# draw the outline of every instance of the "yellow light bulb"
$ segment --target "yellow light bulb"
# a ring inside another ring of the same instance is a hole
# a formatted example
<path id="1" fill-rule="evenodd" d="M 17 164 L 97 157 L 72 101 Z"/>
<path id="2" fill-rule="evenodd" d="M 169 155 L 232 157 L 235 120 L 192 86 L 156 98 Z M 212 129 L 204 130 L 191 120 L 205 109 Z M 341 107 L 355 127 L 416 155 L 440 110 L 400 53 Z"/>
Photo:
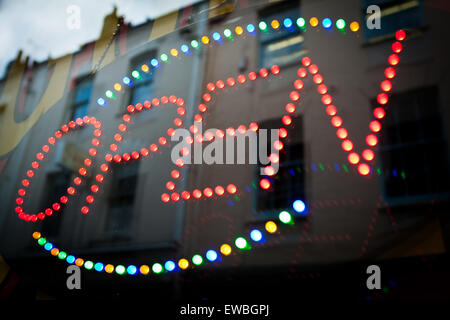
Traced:
<path id="1" fill-rule="evenodd" d="M 114 89 L 117 91 L 120 91 L 122 87 L 119 83 L 115 83 L 114 85 Z"/>
<path id="2" fill-rule="evenodd" d="M 142 265 L 140 268 L 140 270 L 141 274 L 146 275 L 148 274 L 150 270 L 149 266 L 146 265 Z"/>
<path id="3" fill-rule="evenodd" d="M 207 36 L 203 36 L 201 39 L 201 41 L 205 44 L 209 44 L 209 40 L 210 41 L 208 37 Z"/>
<path id="4" fill-rule="evenodd" d="M 220 248 L 221 253 L 226 256 L 230 254 L 232 250 L 230 245 L 226 244 L 223 244 Z"/>
<path id="5" fill-rule="evenodd" d="M 80 258 L 77 258 L 75 262 L 76 265 L 80 267 L 84 264 L 84 260 Z"/>
<path id="6" fill-rule="evenodd" d="M 272 221 L 267 221 L 265 225 L 265 229 L 270 233 L 275 233 L 277 231 L 277 227 L 276 223 Z"/>
<path id="7" fill-rule="evenodd" d="M 280 26 L 280 24 L 278 20 L 273 20 L 271 23 L 272 28 L 274 29 L 278 29 Z"/>
<path id="8" fill-rule="evenodd" d="M 105 272 L 110 273 L 112 273 L 114 270 L 114 266 L 110 264 L 107 264 L 105 267 Z"/>
<path id="9" fill-rule="evenodd" d="M 359 23 L 355 21 L 351 23 L 350 26 L 350 30 L 354 32 L 358 31 L 359 29 Z"/>
<path id="10" fill-rule="evenodd" d="M 319 21 L 316 17 L 312 17 L 310 20 L 310 24 L 312 27 L 316 27 L 319 23 Z"/>
<path id="11" fill-rule="evenodd" d="M 189 261 L 186 259 L 183 258 L 179 260 L 178 264 L 180 268 L 184 270 L 184 269 L 188 268 L 189 264 Z"/>
<path id="12" fill-rule="evenodd" d="M 34 239 L 38 239 L 41 238 L 41 233 L 37 232 L 34 232 L 33 235 L 32 235 Z"/>

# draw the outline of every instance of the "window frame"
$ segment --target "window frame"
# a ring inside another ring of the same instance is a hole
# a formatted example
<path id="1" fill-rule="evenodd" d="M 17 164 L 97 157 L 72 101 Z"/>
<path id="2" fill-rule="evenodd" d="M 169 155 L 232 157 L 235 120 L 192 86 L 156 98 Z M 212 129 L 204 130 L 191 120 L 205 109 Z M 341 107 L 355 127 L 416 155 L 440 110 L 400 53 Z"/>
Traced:
<path id="1" fill-rule="evenodd" d="M 57 186 L 54 182 L 61 178 L 65 183 L 60 184 L 61 190 L 65 190 L 70 183 L 74 175 L 73 171 L 61 165 L 60 171 L 51 171 L 46 174 L 45 181 L 45 185 L 44 189 L 47 196 L 42 199 L 40 207 L 44 208 L 48 207 L 51 203 L 58 202 L 60 196 L 53 196 L 54 199 L 52 201 L 52 195 L 60 193 L 50 192 Z M 56 216 L 51 219 L 45 219 L 42 225 L 41 230 L 45 233 L 47 238 L 55 241 L 59 239 L 61 229 L 63 221 L 63 213 L 65 210 L 65 205 L 62 205 Z M 53 231 L 52 228 L 57 228 Z"/>
<path id="2" fill-rule="evenodd" d="M 83 105 L 87 105 L 85 113 L 81 118 L 87 115 L 89 110 L 90 102 L 92 97 L 92 93 L 94 86 L 94 78 L 89 75 L 83 77 L 81 77 L 76 80 L 76 82 L 75 86 L 73 90 L 73 96 L 71 100 L 71 116 L 70 120 L 71 120 L 75 121 L 76 117 L 75 119 L 76 112 L 79 107 Z M 89 81 L 90 83 L 90 90 L 89 97 L 85 100 L 79 101 L 77 102 L 76 100 L 79 87 L 80 84 Z"/>
<path id="3" fill-rule="evenodd" d="M 292 211 L 292 204 L 287 204 L 285 207 L 273 209 L 260 209 L 259 203 L 261 191 L 259 187 L 259 180 L 263 177 L 260 173 L 260 168 L 266 166 L 258 164 L 254 165 L 253 176 L 253 184 L 256 184 L 255 193 L 252 203 L 253 210 L 252 211 L 252 218 L 256 220 L 264 220 L 276 218 L 278 216 L 279 212 L 285 210 Z M 282 167 L 290 167 L 294 165 L 301 167 L 302 180 L 303 190 L 302 189 L 303 197 L 302 201 L 306 202 L 307 195 L 306 194 L 306 185 L 305 166 L 306 162 L 305 157 L 305 144 L 303 130 L 303 119 L 300 115 L 293 118 L 293 125 L 301 128 L 301 132 L 298 139 L 292 140 L 288 142 L 288 145 L 301 145 L 303 158 L 296 160 L 286 160 L 282 162 L 279 162 L 279 168 L 277 175 L 279 174 Z M 260 129 L 264 129 L 272 123 L 279 122 L 279 118 L 272 118 L 261 122 Z M 301 218 L 299 215 L 293 215 L 294 219 Z M 259 155 L 259 140 L 257 151 Z"/>
<path id="4" fill-rule="evenodd" d="M 377 0 L 373 1 L 363 0 L 361 2 L 361 11 L 363 20 L 364 36 L 364 40 L 367 45 L 379 43 L 390 39 L 394 38 L 396 32 L 398 28 L 393 28 L 396 30 L 389 30 L 379 35 L 370 35 L 372 31 L 367 28 L 367 20 L 370 15 L 366 12 L 368 5 L 376 5 L 380 7 L 381 11 L 381 16 L 380 23 L 383 24 L 383 10 L 396 7 L 409 2 L 418 2 L 418 5 L 413 7 L 407 8 L 393 14 L 401 14 L 416 7 L 418 7 L 420 19 L 414 26 L 401 26 L 404 28 L 411 30 L 419 31 L 425 28 L 425 18 L 424 11 L 423 0 Z"/>
<path id="5" fill-rule="evenodd" d="M 258 62 L 258 68 L 269 67 L 271 65 L 264 65 L 264 52 L 263 48 L 273 43 L 279 42 L 297 36 L 303 36 L 303 32 L 295 26 L 293 27 L 293 32 L 284 32 L 270 38 L 266 39 L 261 39 L 261 34 L 259 31 L 257 36 L 258 46 L 258 52 L 257 56 Z M 258 21 L 265 21 L 269 26 L 271 21 L 276 16 L 281 14 L 273 14 L 273 12 L 286 12 L 298 10 L 298 15 L 300 15 L 300 1 L 295 2 L 285 3 L 268 7 L 263 9 L 258 12 Z M 295 64 L 299 60 L 295 59 L 293 61 L 280 64 L 277 65 L 280 67 L 286 67 Z M 285 16 L 281 15 L 284 19 L 288 17 L 292 19 L 294 26 L 296 23 L 296 17 L 291 17 L 288 15 Z M 304 51 L 304 49 L 302 49 L 304 41 L 300 43 L 301 48 L 300 53 Z M 284 23 L 280 20 L 280 24 Z M 266 20 L 270 18 L 270 21 Z"/>
<path id="6" fill-rule="evenodd" d="M 448 142 L 443 115 L 442 105 L 439 92 L 440 92 L 438 85 L 432 85 L 409 89 L 405 91 L 395 93 L 391 96 L 391 100 L 396 95 L 410 95 L 421 90 L 436 89 L 437 94 L 435 110 L 436 114 L 440 120 L 438 124 L 440 126 L 442 135 L 438 138 L 432 138 L 424 139 L 422 128 L 420 131 L 420 137 L 414 141 L 404 142 L 400 141 L 393 144 L 383 145 L 380 137 L 380 142 L 376 151 L 379 161 L 381 183 L 380 183 L 382 195 L 390 205 L 396 205 L 427 202 L 431 199 L 441 200 L 442 199 L 447 199 L 450 195 L 450 190 L 436 193 L 433 193 L 432 186 L 427 186 L 428 192 L 412 195 L 406 191 L 406 195 L 396 196 L 389 196 L 387 188 L 388 179 L 386 171 L 388 169 L 383 156 L 383 152 L 391 152 L 394 150 L 406 150 L 410 146 L 419 146 L 417 145 L 428 146 L 437 143 L 443 144 L 443 153 L 446 159 L 448 173 L 450 176 L 450 157 L 448 147 Z M 416 110 L 415 111 L 416 122 L 425 119 L 419 115 L 421 115 L 420 111 Z M 396 129 L 396 133 L 398 136 L 398 126 L 401 125 L 401 122 L 396 121 L 395 125 Z M 375 97 L 370 105 L 377 106 Z M 383 118 L 382 126 L 387 127 L 387 126 Z M 382 134 L 386 134 L 387 131 L 383 131 Z"/>
<path id="7" fill-rule="evenodd" d="M 134 105 L 133 102 L 135 93 L 137 88 L 145 86 L 149 84 L 151 85 L 151 89 L 150 96 L 154 92 L 156 68 L 150 66 L 148 57 L 157 56 L 157 50 L 150 50 L 136 56 L 130 59 L 129 68 L 131 70 L 136 70 L 140 73 L 148 74 L 152 75 L 149 78 L 136 81 L 134 81 L 130 91 L 129 97 L 127 99 L 128 105 L 130 104 Z M 141 68 L 142 64 L 147 64 L 150 69 L 150 73 L 145 73 Z M 143 104 L 145 100 L 143 101 L 138 101 L 135 103 L 141 103 Z"/>
<path id="8" fill-rule="evenodd" d="M 108 193 L 107 198 L 107 206 L 108 210 L 107 214 L 107 218 L 105 221 L 103 229 L 106 235 L 117 235 L 126 237 L 131 236 L 132 226 L 132 221 L 134 214 L 135 210 L 134 206 L 136 201 L 137 191 L 139 180 L 142 175 L 139 171 L 140 171 L 140 161 L 134 161 L 124 164 L 125 163 L 113 164 L 112 172 L 114 172 Z M 115 189 L 119 183 L 116 179 L 120 173 L 121 167 L 129 165 L 135 166 L 135 174 L 129 176 L 135 176 L 134 188 L 133 192 L 125 197 L 130 203 L 131 209 L 129 213 L 129 222 L 126 227 L 121 228 L 117 229 L 110 228 L 110 222 L 112 218 L 111 216 L 112 208 L 116 207 L 120 208 L 122 206 L 116 204 L 122 204 L 123 200 L 119 195 L 113 194 L 117 191 Z"/>

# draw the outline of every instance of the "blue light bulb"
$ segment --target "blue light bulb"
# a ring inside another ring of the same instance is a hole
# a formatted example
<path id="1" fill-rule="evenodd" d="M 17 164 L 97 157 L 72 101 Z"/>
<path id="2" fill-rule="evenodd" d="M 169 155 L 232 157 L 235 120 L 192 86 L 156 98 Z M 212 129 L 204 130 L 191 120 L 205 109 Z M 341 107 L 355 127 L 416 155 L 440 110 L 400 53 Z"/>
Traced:
<path id="1" fill-rule="evenodd" d="M 103 98 L 99 98 L 97 101 L 98 105 L 103 106 L 105 105 L 105 100 Z"/>
<path id="2" fill-rule="evenodd" d="M 306 207 L 305 203 L 301 200 L 295 200 L 293 204 L 293 209 L 298 213 L 304 213 L 306 209 Z"/>
<path id="3" fill-rule="evenodd" d="M 216 259 L 217 261 L 218 256 L 216 251 L 212 250 L 208 250 L 206 254 L 206 257 L 209 261 L 214 262 Z"/>
<path id="4" fill-rule="evenodd" d="M 324 28 L 328 29 L 332 27 L 332 23 L 331 19 L 327 18 L 325 18 L 324 20 L 323 18 L 322 24 Z"/>
<path id="5" fill-rule="evenodd" d="M 136 266 L 132 265 L 129 265 L 127 268 L 127 273 L 131 275 L 132 275 L 136 274 L 137 270 Z"/>
<path id="6" fill-rule="evenodd" d="M 94 265 L 94 269 L 99 272 L 103 271 L 104 267 L 104 265 L 102 263 L 98 262 Z"/>
<path id="7" fill-rule="evenodd" d="M 169 260 L 168 262 L 167 260 L 164 266 L 165 269 L 170 272 L 174 270 L 175 268 L 175 264 L 174 262 Z"/>
<path id="8" fill-rule="evenodd" d="M 283 23 L 286 29 L 287 28 L 291 28 L 293 24 L 292 20 L 290 18 L 286 18 Z"/>
<path id="9" fill-rule="evenodd" d="M 261 241 L 263 236 L 262 237 L 262 233 L 258 230 L 255 229 L 250 232 L 250 236 L 253 241 L 257 242 Z"/>
<path id="10" fill-rule="evenodd" d="M 150 64 L 154 67 L 158 67 L 159 63 L 157 59 L 153 58 L 150 63 L 152 63 Z"/>
<path id="11" fill-rule="evenodd" d="M 188 53 L 189 51 L 189 47 L 185 44 L 184 43 L 181 47 L 181 51 L 184 53 Z"/>
<path id="12" fill-rule="evenodd" d="M 215 41 L 219 41 L 221 38 L 220 34 L 218 32 L 214 32 L 213 34 L 213 38 Z"/>
<path id="13" fill-rule="evenodd" d="M 129 85 L 130 85 L 131 81 L 130 78 L 126 77 L 123 77 L 123 80 L 122 80 L 124 84 Z"/>

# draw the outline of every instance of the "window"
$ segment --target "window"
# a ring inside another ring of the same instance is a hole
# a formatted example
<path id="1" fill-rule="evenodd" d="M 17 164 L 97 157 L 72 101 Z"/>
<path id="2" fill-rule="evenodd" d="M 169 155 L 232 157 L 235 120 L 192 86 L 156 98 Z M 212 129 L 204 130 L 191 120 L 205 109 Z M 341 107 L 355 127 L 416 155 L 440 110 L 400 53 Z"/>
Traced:
<path id="1" fill-rule="evenodd" d="M 147 72 L 142 71 L 141 66 L 149 63 L 148 57 L 155 55 L 148 53 L 144 57 L 134 60 L 132 66 L 133 66 L 132 70 L 135 70 L 139 72 L 139 78 L 135 81 L 133 81 L 133 87 L 131 93 L 130 104 L 134 105 L 138 103 L 142 103 L 146 100 L 148 100 L 151 95 L 153 89 L 154 79 L 154 70 Z"/>
<path id="2" fill-rule="evenodd" d="M 72 116 L 71 121 L 77 118 L 81 118 L 87 115 L 89 106 L 89 102 L 91 94 L 92 88 L 92 84 L 93 82 L 91 78 L 85 78 L 78 81 L 75 90 L 75 96 L 73 105 L 72 110 Z"/>
<path id="3" fill-rule="evenodd" d="M 71 185 L 70 184 L 70 180 L 72 173 L 69 169 L 62 168 L 62 171 L 52 173 L 47 176 L 46 190 L 44 198 L 44 203 L 40 206 L 43 208 L 51 207 L 52 203 L 59 202 L 60 195 L 65 194 L 67 186 Z M 64 209 L 64 205 L 62 205 L 59 211 L 53 215 L 50 219 L 45 219 L 43 226 L 42 232 L 48 237 L 56 237 L 58 236 Z"/>
<path id="4" fill-rule="evenodd" d="M 304 165 L 304 148 L 302 139 L 301 118 L 294 118 L 292 125 L 294 129 L 289 131 L 289 141 L 284 140 L 285 144 L 279 155 L 279 172 L 273 177 L 264 177 L 270 180 L 271 184 L 271 188 L 267 190 L 259 189 L 257 199 L 257 210 L 260 212 L 271 212 L 291 208 L 294 201 L 298 199 L 305 200 Z M 280 129 L 280 119 L 263 122 L 260 127 L 262 129 Z M 255 180 L 259 181 L 261 179 L 260 172 L 261 165 L 259 165 L 256 172 L 257 176 Z M 267 150 L 270 151 L 270 138 L 269 136 Z"/>
<path id="5" fill-rule="evenodd" d="M 389 108 L 388 115 L 384 121 L 385 128 L 380 138 L 380 148 L 383 170 L 385 190 L 386 196 L 391 198 L 417 196 L 422 195 L 444 193 L 449 191 L 448 180 L 449 176 L 447 150 L 447 145 L 444 134 L 439 104 L 439 93 L 437 87 L 429 87 L 392 95 Z"/>
<path id="6" fill-rule="evenodd" d="M 109 232 L 116 233 L 121 232 L 123 233 L 128 231 L 130 227 L 137 184 L 138 176 L 138 161 L 134 162 L 129 162 L 125 164 L 117 164 L 113 169 L 113 177 L 109 199 L 109 215 L 107 220 L 106 229 Z"/>
<path id="7" fill-rule="evenodd" d="M 259 33 L 259 44 L 260 46 L 259 55 L 260 53 L 259 62 L 260 67 L 269 67 L 275 64 L 281 66 L 290 64 L 298 60 L 302 53 L 301 49 L 304 38 L 301 32 L 296 26 L 296 20 L 298 19 L 300 11 L 298 5 L 292 8 L 292 5 L 288 7 L 284 6 L 279 9 L 268 8 L 260 13 L 260 20 L 266 22 L 269 27 L 273 20 L 277 20 L 280 24 L 279 30 L 276 32 L 265 33 L 263 32 Z M 292 20 L 292 27 L 289 29 L 282 26 L 286 17 Z"/>
<path id="8" fill-rule="evenodd" d="M 422 27 L 424 24 L 424 17 L 423 13 L 422 0 L 363 0 L 362 4 L 363 16 L 367 19 L 367 7 L 371 5 L 378 5 L 381 10 L 381 29 L 368 29 L 366 24 L 364 22 L 366 39 L 369 42 L 375 42 L 393 36 L 398 29 L 416 29 Z"/>
<path id="9" fill-rule="evenodd" d="M 21 93 L 19 101 L 18 110 L 20 114 L 21 112 L 24 119 L 30 116 L 33 111 L 35 106 L 34 99 L 36 93 L 33 87 L 33 80 L 34 76 L 32 67 L 28 67 L 25 72 L 24 79 L 21 85 Z"/>

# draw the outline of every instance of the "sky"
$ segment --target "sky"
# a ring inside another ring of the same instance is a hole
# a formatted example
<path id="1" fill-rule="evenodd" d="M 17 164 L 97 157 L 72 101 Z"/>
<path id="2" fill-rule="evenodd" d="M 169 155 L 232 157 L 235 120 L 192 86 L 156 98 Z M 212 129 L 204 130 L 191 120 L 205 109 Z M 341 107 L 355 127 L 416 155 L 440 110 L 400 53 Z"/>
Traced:
<path id="1" fill-rule="evenodd" d="M 34 61 L 42 61 L 52 57 L 58 57 L 78 49 L 82 44 L 96 39 L 100 33 L 105 15 L 111 12 L 115 4 L 118 9 L 118 15 L 125 15 L 125 22 L 130 22 L 134 25 L 139 24 L 190 4 L 199 0 L 103 0 L 99 1 L 89 0 L 0 0 L 0 42 L 2 46 L 0 53 L 0 77 L 2 77 L 8 62 L 14 59 L 20 49 Z M 68 8 L 77 6 L 79 10 L 79 28 L 76 28 L 76 22 L 74 13 L 68 13 Z"/>

